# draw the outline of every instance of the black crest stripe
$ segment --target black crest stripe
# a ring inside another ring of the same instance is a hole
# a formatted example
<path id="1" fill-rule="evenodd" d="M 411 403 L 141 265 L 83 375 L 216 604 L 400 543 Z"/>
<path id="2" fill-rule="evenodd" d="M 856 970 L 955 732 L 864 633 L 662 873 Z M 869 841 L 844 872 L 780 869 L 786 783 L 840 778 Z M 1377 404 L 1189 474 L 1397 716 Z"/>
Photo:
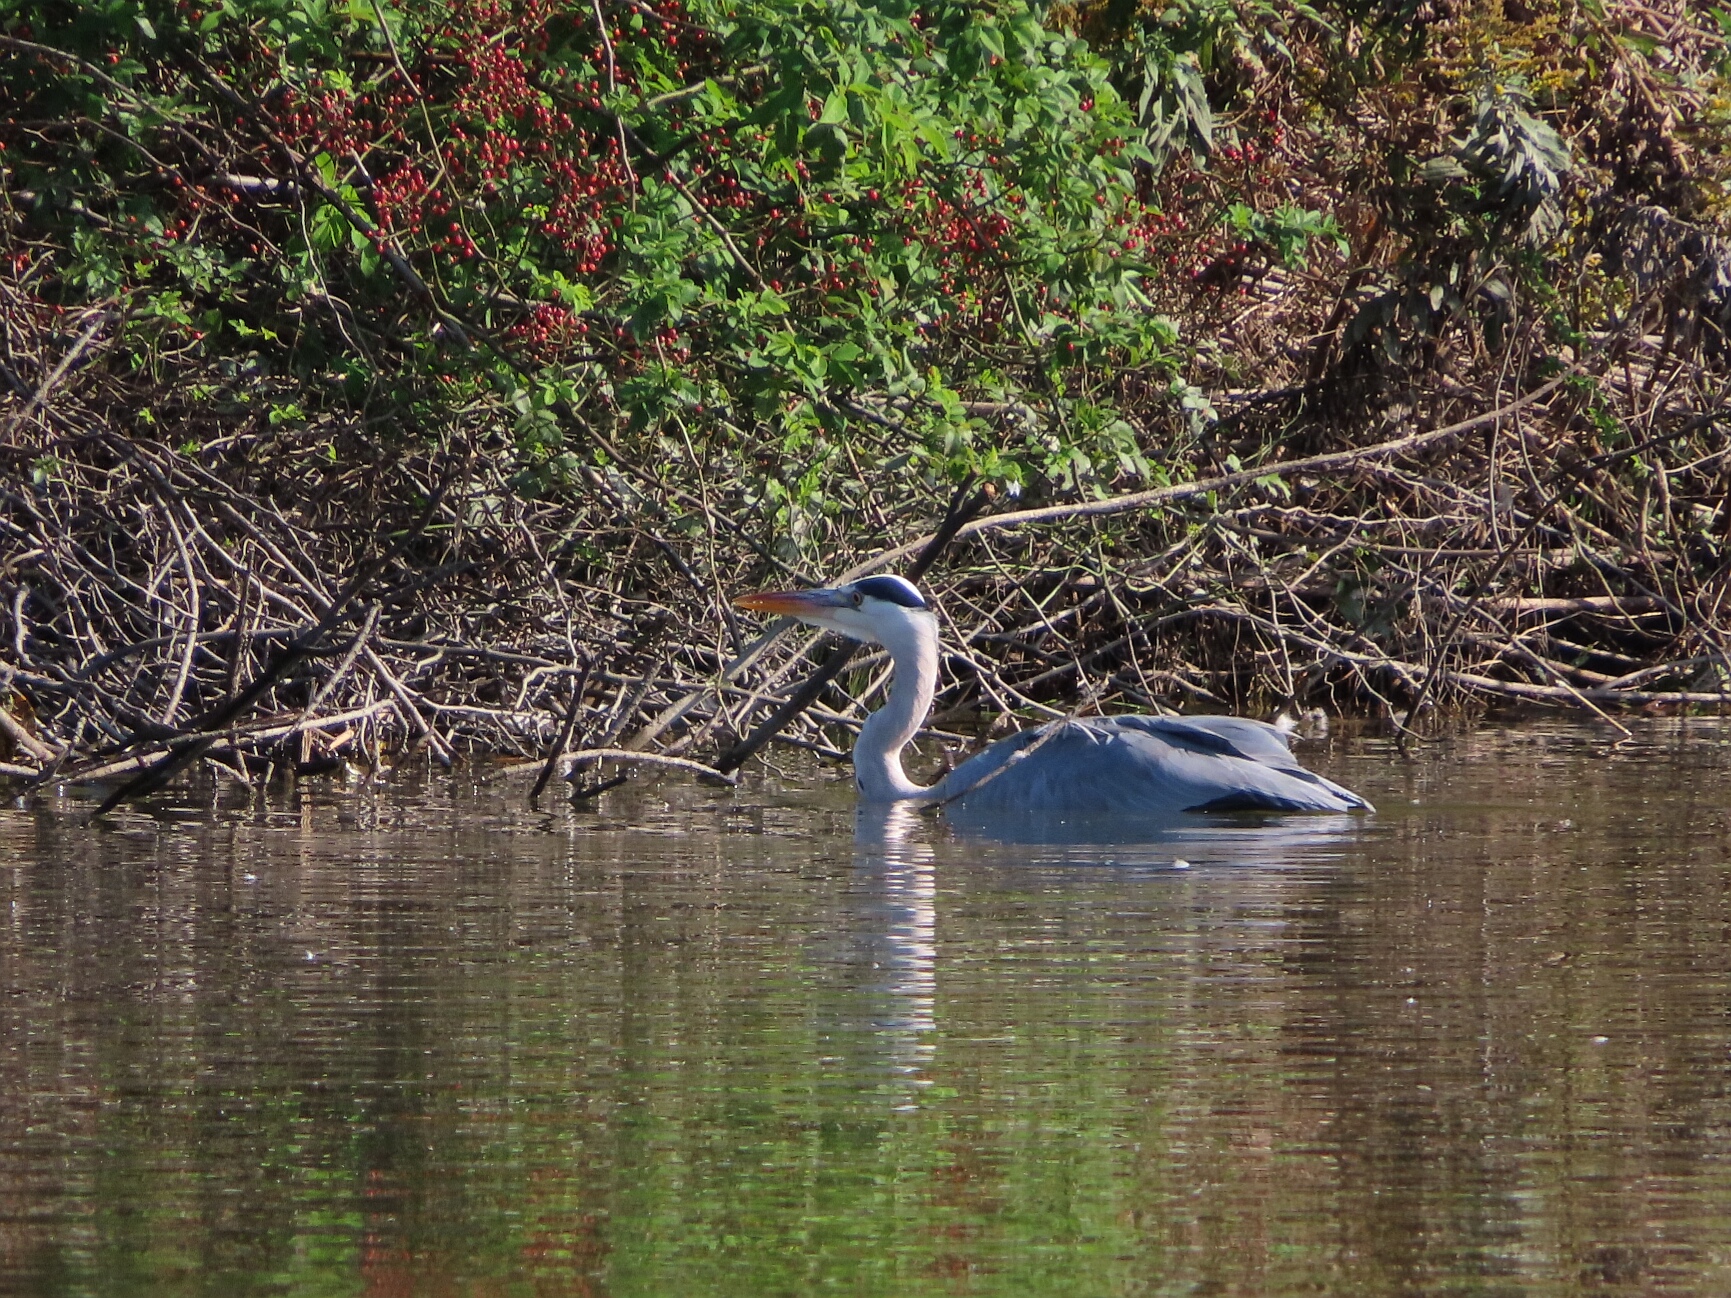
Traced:
<path id="1" fill-rule="evenodd" d="M 854 588 L 863 594 L 908 608 L 922 609 L 927 607 L 926 602 L 915 587 L 903 578 L 892 576 L 876 576 L 863 579 L 853 584 Z"/>

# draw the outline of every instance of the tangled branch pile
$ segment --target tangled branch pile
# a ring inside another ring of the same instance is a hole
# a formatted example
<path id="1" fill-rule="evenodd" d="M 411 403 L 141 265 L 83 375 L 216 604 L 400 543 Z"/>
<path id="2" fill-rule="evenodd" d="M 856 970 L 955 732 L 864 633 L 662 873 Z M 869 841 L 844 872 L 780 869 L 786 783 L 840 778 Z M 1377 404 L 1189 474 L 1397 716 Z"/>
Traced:
<path id="1" fill-rule="evenodd" d="M 1006 720 L 1114 706 L 1375 709 L 1402 726 L 1470 700 L 1711 707 L 1731 701 L 1731 441 L 1724 424 L 1731 297 L 1728 35 L 1688 3 L 1303 6 L 1199 0 L 1167 8 L 716 3 L 452 0 L 412 12 L 283 1 L 115 4 L 15 6 L 0 35 L 0 771 L 24 779 L 133 779 L 127 797 L 200 758 L 248 782 L 261 770 L 377 764 L 406 746 L 538 756 L 553 748 L 712 763 L 799 682 L 811 647 L 739 624 L 730 595 L 905 560 L 953 502 L 980 488 L 988 501 L 930 574 L 950 639 L 936 732 L 960 743 Z M 782 740 L 835 754 L 885 683 L 882 661 L 860 656 Z"/>

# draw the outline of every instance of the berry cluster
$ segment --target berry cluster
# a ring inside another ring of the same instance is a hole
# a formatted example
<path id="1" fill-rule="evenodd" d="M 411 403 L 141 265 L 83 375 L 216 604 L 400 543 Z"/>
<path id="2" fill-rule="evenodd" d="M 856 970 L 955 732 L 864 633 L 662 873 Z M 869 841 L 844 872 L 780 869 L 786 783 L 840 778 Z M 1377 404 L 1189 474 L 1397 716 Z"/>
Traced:
<path id="1" fill-rule="evenodd" d="M 543 358 L 555 355 L 589 332 L 589 325 L 562 304 L 543 303 L 536 306 L 529 316 L 508 328 L 504 336 L 531 354 Z"/>
<path id="2" fill-rule="evenodd" d="M 322 153 L 334 158 L 344 158 L 370 145 L 379 132 L 374 124 L 366 121 L 362 115 L 367 106 L 346 89 L 326 87 L 316 80 L 300 92 L 291 87 L 282 92 L 273 106 L 279 132 L 287 142 L 304 156 L 313 157 Z"/>
<path id="3" fill-rule="evenodd" d="M 468 75 L 452 104 L 452 113 L 460 121 L 478 122 L 494 129 L 518 121 L 540 104 L 540 96 L 530 84 L 527 68 L 514 51 L 490 43 L 464 50 L 459 59 Z"/>
<path id="4" fill-rule="evenodd" d="M 430 193 L 427 180 L 419 165 L 405 161 L 391 172 L 375 180 L 371 192 L 372 203 L 381 227 L 409 235 L 419 234 L 426 216 Z"/>
<path id="5" fill-rule="evenodd" d="M 552 195 L 546 215 L 540 224 L 540 232 L 573 258 L 572 269 L 580 275 L 598 272 L 612 247 L 613 224 L 609 212 L 622 204 L 631 187 L 631 174 L 618 155 L 616 141 L 607 141 L 598 160 L 592 157 L 585 141 L 575 158 L 559 158 L 548 164 L 543 183 Z"/>

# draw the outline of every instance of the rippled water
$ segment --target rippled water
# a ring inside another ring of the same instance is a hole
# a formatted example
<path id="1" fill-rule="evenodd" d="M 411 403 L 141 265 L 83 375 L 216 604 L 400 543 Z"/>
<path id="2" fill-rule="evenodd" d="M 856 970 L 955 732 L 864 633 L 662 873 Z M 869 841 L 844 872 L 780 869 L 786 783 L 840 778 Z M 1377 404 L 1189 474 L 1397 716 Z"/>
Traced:
<path id="1" fill-rule="evenodd" d="M 0 809 L 0 1290 L 44 1294 L 1284 1294 L 1715 1294 L 1731 1284 L 1731 723 L 1652 721 L 1618 747 L 1598 728 L 1495 727 L 1403 757 L 1381 740 L 1339 740 L 1306 760 L 1379 803 L 1375 818 L 1235 820 L 1103 846 L 966 839 L 920 817 L 856 825 L 846 785 L 821 774 L 766 778 L 739 793 L 649 782 L 610 796 L 599 813 L 527 811 L 520 778 L 312 787 L 261 806 L 224 787 L 91 827 L 87 800 Z"/>

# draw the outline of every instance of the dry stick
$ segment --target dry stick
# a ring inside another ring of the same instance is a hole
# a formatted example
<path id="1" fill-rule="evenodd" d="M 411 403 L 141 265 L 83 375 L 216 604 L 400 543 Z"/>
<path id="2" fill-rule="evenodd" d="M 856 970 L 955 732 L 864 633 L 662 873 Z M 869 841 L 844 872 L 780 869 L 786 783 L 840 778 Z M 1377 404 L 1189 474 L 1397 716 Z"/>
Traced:
<path id="1" fill-rule="evenodd" d="M 413 732 L 416 739 L 427 739 L 443 765 L 449 765 L 455 756 L 450 746 L 424 718 L 407 689 L 385 663 L 370 643 L 363 648 L 363 656 L 368 665 L 393 693 L 404 722 Z M 216 508 L 313 596 L 314 607 L 330 607 L 322 585 L 314 575 L 303 574 L 281 549 L 255 525 L 225 500 L 217 499 Z M 441 503 L 446 487 L 441 485 L 430 494 L 427 508 L 422 517 L 396 545 L 399 550 L 423 530 Z M 300 606 L 260 583 L 259 588 L 262 598 L 274 600 L 298 616 L 307 616 Z M 213 490 L 227 490 L 227 485 L 190 465 Z M 217 554 L 227 553 L 206 536 L 206 540 Z"/>
<path id="2" fill-rule="evenodd" d="M 659 648 L 650 666 L 620 703 L 599 737 L 601 745 L 610 745 L 629 723 L 655 688 L 662 669 L 669 661 L 668 654 L 665 648 Z M 646 648 L 653 647 L 653 639 L 646 645 L 640 637 L 639 644 Z"/>
<path id="3" fill-rule="evenodd" d="M 614 465 L 651 488 L 654 492 L 668 497 L 692 511 L 718 521 L 730 530 L 738 540 L 765 562 L 783 572 L 794 574 L 795 570 L 752 536 L 743 523 L 727 514 L 715 515 L 710 512 L 705 502 L 672 484 L 660 481 L 638 465 L 568 402 L 561 399 L 550 408 L 562 419 L 568 420 L 591 442 L 605 452 Z"/>
<path id="4" fill-rule="evenodd" d="M 666 707 L 645 726 L 629 737 L 624 746 L 640 752 L 669 727 L 680 719 L 703 699 L 708 690 L 692 691 Z"/>
<path id="5" fill-rule="evenodd" d="M 821 668 L 793 695 L 747 737 L 729 749 L 716 762 L 716 769 L 724 773 L 734 771 L 813 703 L 826 685 L 838 675 L 861 646 L 857 640 L 837 648 Z M 965 526 L 992 498 L 985 489 L 974 491 L 970 499 L 972 482 L 960 486 L 953 497 L 945 519 L 933 535 L 925 541 L 923 549 L 906 573 L 910 580 L 916 580 L 928 570 L 951 541 L 962 532 Z"/>
<path id="6" fill-rule="evenodd" d="M 1578 365 L 1498 409 L 1437 429 L 1361 448 L 1269 464 L 1212 478 L 1098 500 L 1004 513 L 969 522 L 958 528 L 953 539 L 963 539 L 981 533 L 1082 517 L 1094 517 L 1148 508 L 1249 484 L 1271 475 L 1316 472 L 1345 468 L 1415 451 L 1494 422 L 1551 394 L 1576 375 L 1582 368 Z M 842 574 L 838 581 L 845 582 L 866 576 L 930 544 L 935 535 L 881 553 Z"/>
<path id="7" fill-rule="evenodd" d="M 254 577 L 250 565 L 241 573 L 241 590 L 234 618 L 233 640 L 230 652 L 225 693 L 232 694 L 238 689 L 242 669 L 243 653 L 248 660 L 251 655 L 252 608 L 251 604 L 254 591 Z"/>
<path id="8" fill-rule="evenodd" d="M 729 662 L 720 672 L 716 680 L 690 691 L 667 707 L 641 732 L 631 737 L 626 747 L 641 748 L 702 701 L 709 693 L 716 693 L 718 707 L 703 725 L 680 740 L 681 745 L 698 742 L 724 720 L 731 722 L 734 716 L 749 717 L 763 701 L 799 663 L 800 657 L 790 658 L 749 691 L 742 707 L 733 713 L 725 705 L 729 683 L 759 659 L 795 620 L 790 618 L 781 618 Z"/>
<path id="9" fill-rule="evenodd" d="M 579 786 L 573 781 L 573 786 L 568 799 L 574 804 L 587 801 L 624 784 L 630 779 L 628 772 L 621 773 L 598 783 Z"/>
<path id="10" fill-rule="evenodd" d="M 1716 655 L 1704 655 L 1664 663 L 1627 673 L 1621 676 L 1604 680 L 1603 687 L 1609 689 L 1625 689 L 1672 673 L 1690 669 L 1697 669 L 1709 664 L 1719 664 L 1722 660 Z"/>
<path id="11" fill-rule="evenodd" d="M 302 726 L 310 721 L 313 715 L 346 676 L 376 629 L 382 609 L 382 604 L 375 602 L 368 607 L 362 627 L 351 644 L 326 681 L 318 690 L 303 712 L 301 719 Z"/>
<path id="12" fill-rule="evenodd" d="M 1052 719 L 1060 719 L 1069 714 L 1039 703 L 1009 684 L 1000 672 L 994 670 L 976 658 L 969 649 L 970 641 L 950 617 L 946 609 L 940 606 L 937 612 L 948 627 L 952 636 L 961 646 L 961 657 L 974 672 L 982 688 L 1005 715 L 1013 715 L 1015 709 L 997 692 L 1001 691 L 1026 708 L 1043 713 Z"/>
<path id="13" fill-rule="evenodd" d="M 280 738 L 297 723 L 279 723 L 238 729 L 208 737 L 211 741 L 206 752 L 245 755 L 240 744 L 255 746 L 265 740 Z M 65 777 L 82 782 L 93 782 L 140 770 L 162 757 L 162 750 L 152 750 L 96 766 Z M 335 725 L 367 719 L 392 706 L 391 700 L 378 700 L 372 703 L 324 718 L 324 724 Z"/>
<path id="14" fill-rule="evenodd" d="M 443 486 L 434 492 L 421 516 L 386 553 L 369 563 L 362 563 L 313 629 L 292 641 L 247 688 L 189 723 L 187 737 L 155 764 L 140 771 L 138 775 L 109 794 L 93 814 L 92 820 L 102 816 L 124 801 L 153 792 L 186 765 L 204 755 L 221 738 L 219 732 L 266 693 L 293 666 L 314 652 L 324 637 L 343 616 L 346 609 L 367 582 L 398 556 L 431 520 L 444 493 Z"/>
<path id="15" fill-rule="evenodd" d="M 1521 535 L 1509 546 L 1509 550 L 1497 556 L 1497 564 L 1478 584 L 1478 589 L 1473 597 L 1459 613 L 1438 647 L 1437 655 L 1432 662 L 1432 673 L 1426 677 L 1425 686 L 1407 711 L 1406 722 L 1399 723 L 1403 738 L 1411 726 L 1412 718 L 1423 701 L 1433 676 L 1442 662 L 1442 652 L 1446 651 L 1464 620 L 1482 600 L 1484 587 L 1501 571 L 1508 560 L 1539 527 L 1558 503 L 1554 497 L 1546 497 L 1539 481 L 1523 452 L 1522 463 L 1527 473 L 1527 483 L 1541 499 L 1539 509 Z M 1633 602 L 1647 602 L 1677 615 L 1681 620 L 1688 621 L 1688 613 L 1678 604 L 1657 592 L 1653 592 L 1626 571 L 1623 572 L 1624 580 L 1649 593 L 1642 597 L 1627 597 L 1627 595 L 1605 595 L 1605 597 L 1589 597 L 1589 601 L 1579 601 L 1580 606 L 1585 606 L 1590 600 L 1594 604 L 1604 601 L 1622 611 Z M 1566 683 L 1559 686 L 1567 691 L 1589 710 L 1624 733 L 1624 737 L 1629 737 L 1629 729 L 1596 706 L 1590 693 L 1579 691 Z M 1691 426 L 1705 427 L 1725 419 L 1723 412 L 1709 412 L 1688 421 Z M 1601 464 L 1618 459 L 1629 452 L 1607 452 L 1590 459 L 1588 464 Z M 1515 601 L 1517 606 L 1551 606 L 1551 604 L 1569 604 L 1576 601 L 1545 601 L 1539 598 L 1539 601 Z M 1546 474 L 1546 478 L 1555 478 L 1560 474 L 1567 472 L 1580 483 L 1580 472 L 1571 472 L 1559 465 L 1556 471 Z M 1724 651 L 1724 647 L 1720 646 L 1722 658 L 1731 659 Z M 1709 639 L 1704 624 L 1702 630 L 1703 639 Z M 1570 514 L 1567 520 L 1574 524 L 1577 519 Z M 1666 438 L 1657 438 L 1653 444 Z M 1520 607 L 1516 607 L 1516 613 L 1520 613 Z"/>
<path id="16" fill-rule="evenodd" d="M 1272 473 L 1314 472 L 1345 467 L 1412 451 L 1501 420 L 1558 389 L 1580 370 L 1579 364 L 1531 392 L 1492 411 L 1430 432 L 1410 435 L 1374 446 L 1273 464 L 1208 479 L 1098 501 L 1013 512 L 979 520 L 957 530 L 958 537 L 1027 524 L 1109 514 L 1153 506 L 1246 484 Z M 1476 598 L 1460 611 L 1443 637 L 1418 695 L 1400 727 L 1404 734 L 1439 675 L 1462 680 L 1462 674 L 1440 672 L 1441 655 L 1476 602 Z M 853 579 L 880 568 L 913 549 L 917 542 L 880 555 L 848 571 L 841 580 Z M 1486 583 L 1521 546 L 1549 511 L 1543 508 L 1516 541 L 1502 551 Z M 1589 696 L 1566 687 L 1561 691 L 1589 705 Z"/>
<path id="17" fill-rule="evenodd" d="M 707 597 L 710 592 L 674 547 L 657 533 L 639 525 L 632 529 L 643 536 L 663 554 L 669 562 L 700 596 Z M 629 518 L 633 511 L 627 502 L 595 470 L 585 468 L 585 476 L 592 486 L 618 510 L 621 518 Z M 704 505 L 703 512 L 708 517 L 709 510 Z M 595 440 L 605 448 L 607 444 Z M 615 463 L 622 462 L 615 455 Z"/>
<path id="18" fill-rule="evenodd" d="M 669 660 L 666 648 L 657 650 L 656 657 L 628 694 L 622 693 L 620 702 L 598 738 L 603 747 L 610 745 L 641 707 L 656 686 L 662 667 Z M 578 771 L 591 759 L 584 757 L 573 761 L 568 778 L 572 783 L 571 800 L 576 801 L 594 797 L 624 783 L 627 777 L 621 775 L 594 785 L 580 786 L 576 783 Z M 635 653 L 654 646 L 662 632 L 657 631 L 639 639 Z M 631 742 L 619 751 L 638 751 L 635 746 L 640 736 L 633 736 Z M 563 754 L 564 744 L 560 743 L 549 760 L 554 761 Z"/>
<path id="19" fill-rule="evenodd" d="M 1444 668 L 1440 671 L 1445 680 L 1472 690 L 1518 699 L 1548 702 L 1579 702 L 1582 697 L 1601 702 L 1731 705 L 1731 689 L 1716 693 L 1621 690 L 1600 686 L 1578 689 L 1499 680 L 1470 672 Z M 1380 668 L 1394 672 L 1408 688 L 1419 680 L 1426 668 L 1381 653 L 1373 654 L 1357 652 L 1319 638 L 1288 630 L 1287 634 L 1322 655 L 1364 670 Z M 1271 634 L 1278 629 L 1267 619 L 1243 609 L 1218 605 L 1186 609 L 1159 620 L 1161 625 L 1193 617 L 1219 617 L 1251 624 Z"/>
<path id="20" fill-rule="evenodd" d="M 0 731 L 7 735 L 14 743 L 45 765 L 57 756 L 55 751 L 32 734 L 12 716 L 2 700 L 0 700 Z M 33 770 L 27 773 L 34 775 L 38 773 Z"/>
<path id="21" fill-rule="evenodd" d="M 47 398 L 64 374 L 88 347 L 102 327 L 114 319 L 106 312 L 100 312 L 52 371 L 46 376 L 20 412 L 9 421 L 9 428 L 17 428 L 38 408 L 45 405 Z"/>
<path id="22" fill-rule="evenodd" d="M 1585 669 L 1571 668 L 1535 653 L 1524 642 L 1528 633 L 1516 632 L 1512 635 L 1493 618 L 1487 618 L 1505 638 L 1499 640 L 1487 636 L 1482 639 L 1497 648 L 1499 657 L 1510 652 L 1534 665 L 1557 681 L 1556 688 L 1566 691 L 1582 706 L 1622 733 L 1625 739 L 1632 738 L 1632 732 L 1598 705 L 1565 677 L 1564 673 L 1571 670 L 1585 673 Z M 1438 645 L 1429 670 L 1434 674 L 1455 636 L 1461 634 L 1460 627 L 1463 616 L 1483 610 L 1483 588 L 1500 570 L 1500 566 L 1481 580 L 1475 593 L 1462 607 L 1461 614 Z M 1417 735 L 1410 728 L 1415 710 L 1409 709 L 1407 716 L 1399 725 L 1401 732 L 1396 742 L 1403 742 L 1409 734 Z M 1427 676 L 1416 703 L 1421 703 L 1432 678 Z M 1600 682 L 1609 681 L 1609 677 L 1597 676 Z M 1452 594 L 1445 589 L 1445 597 L 1452 599 Z"/>
<path id="23" fill-rule="evenodd" d="M 1514 555 L 1521 550 L 1549 516 L 1551 501 L 1544 500 L 1522 532 L 1503 547 L 1488 571 L 1476 582 L 1473 594 L 1457 609 L 1456 614 L 1437 641 L 1430 665 L 1402 721 L 1398 722 L 1399 742 L 1403 742 L 1412 732 L 1412 723 L 1428 698 L 1442 670 L 1443 660 L 1465 621 L 1479 606 L 1489 584 L 1497 578 Z"/>
<path id="24" fill-rule="evenodd" d="M 610 102 L 617 93 L 617 67 L 614 47 L 608 31 L 606 19 L 599 0 L 590 0 L 596 21 L 597 33 L 604 52 L 608 97 Z M 628 188 L 633 210 L 636 206 L 636 192 L 640 187 L 640 183 L 630 165 L 626 126 L 622 117 L 613 113 L 615 129 L 620 148 L 620 160 L 632 182 Z"/>
<path id="25" fill-rule="evenodd" d="M 692 771 L 719 780 L 730 785 L 737 784 L 737 777 L 728 772 L 688 759 L 638 752 L 621 748 L 606 747 L 577 750 L 567 755 L 576 761 L 585 763 L 604 759 L 608 760 L 656 765 Z M 589 790 L 573 796 L 589 796 Z"/>
<path id="26" fill-rule="evenodd" d="M 348 674 L 376 629 L 382 608 L 381 603 L 375 602 L 368 607 L 363 625 L 339 662 L 305 707 L 295 725 L 279 743 L 279 751 L 286 754 L 290 743 L 299 737 L 307 728 L 317 710 Z"/>
<path id="27" fill-rule="evenodd" d="M 202 764 L 210 768 L 217 773 L 234 781 L 250 792 L 254 787 L 251 778 L 246 773 L 243 761 L 237 768 L 208 755 L 202 759 Z"/>
<path id="28" fill-rule="evenodd" d="M 586 656 L 583 661 L 581 672 L 575 686 L 570 706 L 564 719 L 559 737 L 551 747 L 539 776 L 529 795 L 529 804 L 533 806 L 549 782 L 556 769 L 559 760 L 569 744 L 582 708 L 583 701 L 594 660 Z"/>
<path id="29" fill-rule="evenodd" d="M 442 765 L 449 766 L 454 758 L 454 752 L 448 743 L 425 719 L 405 686 L 369 644 L 363 650 L 363 656 L 371 669 L 386 684 L 398 704 L 404 720 L 414 731 L 416 739 L 425 738 L 437 753 Z"/>
<path id="30" fill-rule="evenodd" d="M 177 676 L 168 701 L 163 708 L 161 723 L 172 726 L 179 711 L 197 648 L 199 628 L 202 620 L 202 605 L 198 572 L 193 565 L 184 534 L 173 514 L 173 503 L 163 499 L 165 516 L 173 535 L 187 581 L 188 624 L 186 645 L 180 663 Z"/>
<path id="31" fill-rule="evenodd" d="M 123 802 L 155 791 L 184 766 L 203 756 L 220 739 L 222 730 L 237 716 L 263 696 L 288 670 L 313 652 L 322 638 L 337 621 L 348 599 L 332 605 L 331 612 L 309 632 L 293 641 L 239 694 L 193 721 L 188 734 L 156 764 L 141 771 L 135 778 L 111 792 L 93 814 L 92 819 L 101 817 Z"/>

